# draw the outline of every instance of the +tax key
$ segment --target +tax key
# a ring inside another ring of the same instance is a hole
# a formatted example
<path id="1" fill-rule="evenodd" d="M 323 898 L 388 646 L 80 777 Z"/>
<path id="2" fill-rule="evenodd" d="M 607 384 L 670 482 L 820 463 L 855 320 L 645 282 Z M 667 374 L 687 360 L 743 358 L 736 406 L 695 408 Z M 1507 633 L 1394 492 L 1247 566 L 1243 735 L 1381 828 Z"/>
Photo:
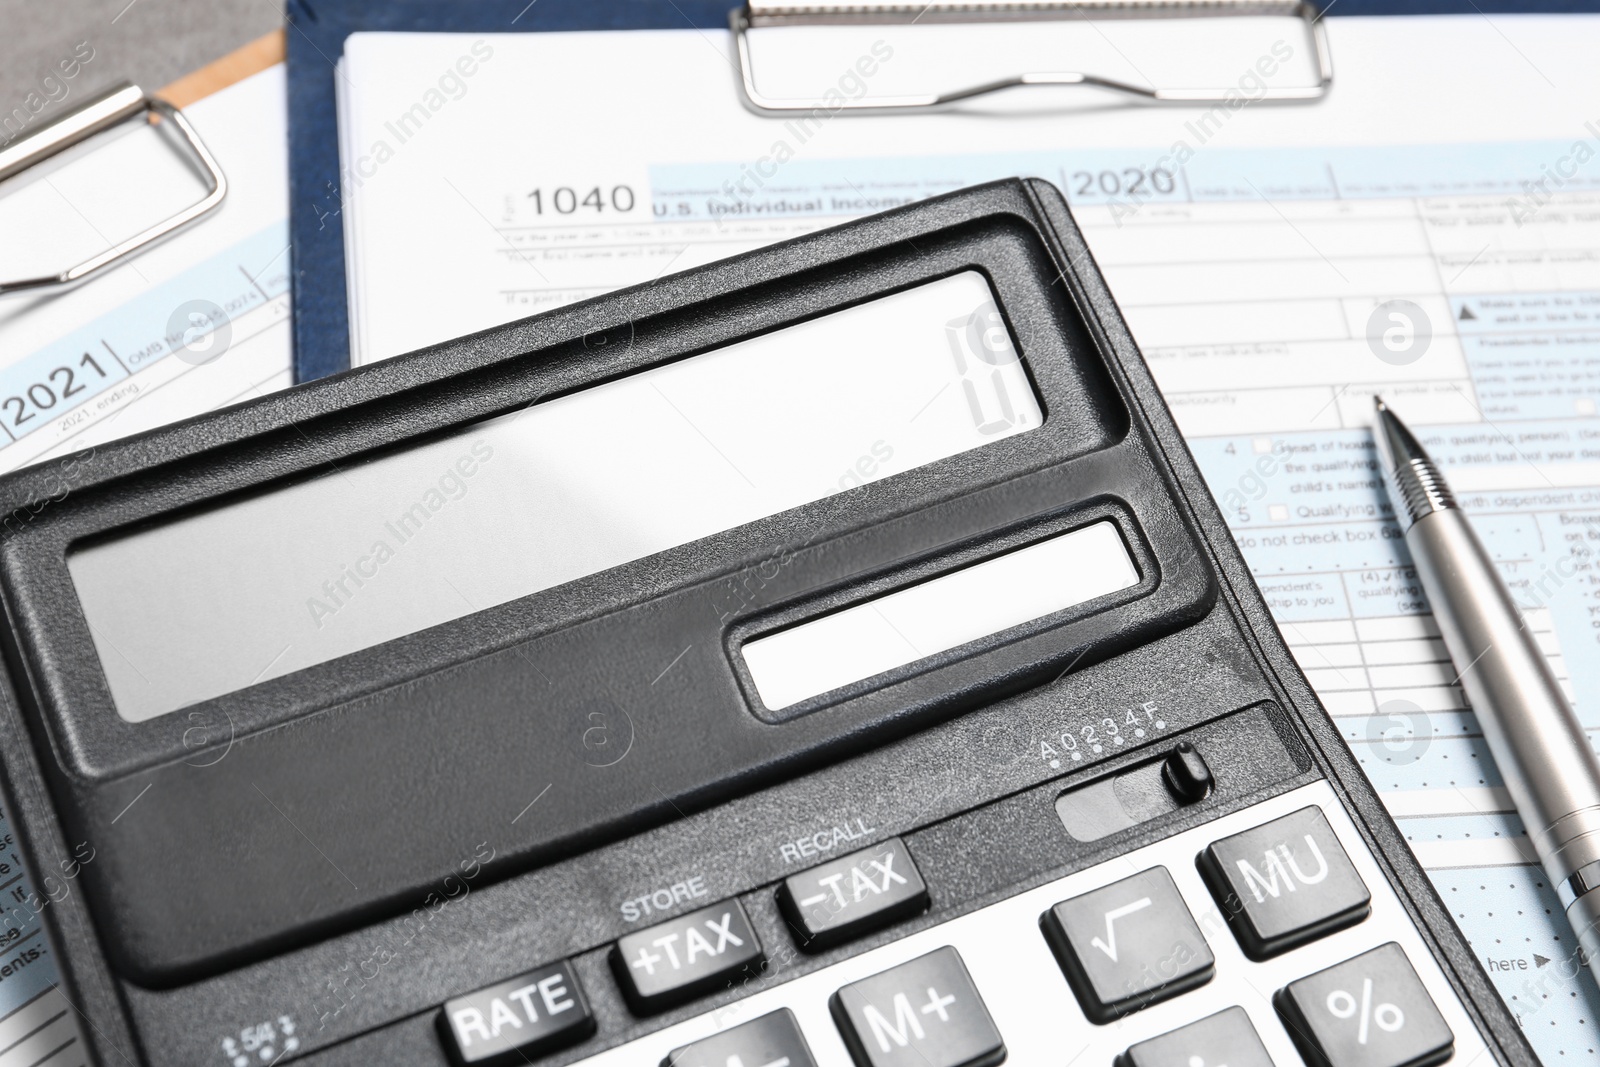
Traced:
<path id="1" fill-rule="evenodd" d="M 764 959 L 762 947 L 739 901 L 730 899 L 621 937 L 611 952 L 611 964 L 630 1006 L 640 1013 L 654 1012 L 692 998 L 740 976 L 756 974 Z"/>

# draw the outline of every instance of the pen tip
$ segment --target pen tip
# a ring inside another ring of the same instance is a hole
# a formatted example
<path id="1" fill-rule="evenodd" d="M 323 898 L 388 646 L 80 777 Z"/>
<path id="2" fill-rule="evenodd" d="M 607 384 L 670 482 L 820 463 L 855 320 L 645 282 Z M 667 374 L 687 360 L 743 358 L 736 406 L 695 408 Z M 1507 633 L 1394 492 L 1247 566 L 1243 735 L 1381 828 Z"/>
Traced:
<path id="1" fill-rule="evenodd" d="M 1375 410 L 1380 413 L 1387 411 L 1386 405 L 1380 395 L 1374 394 L 1373 397 Z"/>

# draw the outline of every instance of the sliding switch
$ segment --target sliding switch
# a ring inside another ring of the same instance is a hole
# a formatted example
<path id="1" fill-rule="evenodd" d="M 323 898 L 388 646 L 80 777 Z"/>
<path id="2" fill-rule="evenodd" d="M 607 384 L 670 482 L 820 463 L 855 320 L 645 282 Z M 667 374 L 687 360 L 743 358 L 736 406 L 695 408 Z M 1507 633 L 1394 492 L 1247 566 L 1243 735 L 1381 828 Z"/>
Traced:
<path id="1" fill-rule="evenodd" d="M 1214 783 L 1209 767 L 1193 745 L 1185 741 L 1178 744 L 1167 757 L 1162 768 L 1162 777 L 1165 784 L 1179 802 L 1185 804 L 1193 803 L 1203 799 L 1210 793 Z"/>

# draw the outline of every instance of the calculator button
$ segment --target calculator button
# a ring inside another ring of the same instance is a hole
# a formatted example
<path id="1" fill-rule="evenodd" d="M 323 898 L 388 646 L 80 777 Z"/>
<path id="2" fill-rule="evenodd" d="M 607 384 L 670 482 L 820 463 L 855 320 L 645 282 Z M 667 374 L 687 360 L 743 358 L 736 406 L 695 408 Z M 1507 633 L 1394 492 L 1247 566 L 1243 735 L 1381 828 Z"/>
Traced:
<path id="1" fill-rule="evenodd" d="M 928 891 L 903 842 L 894 838 L 786 878 L 778 893 L 784 915 L 795 929 L 803 949 L 817 952 L 921 911 L 928 907 Z"/>
<path id="2" fill-rule="evenodd" d="M 568 962 L 562 961 L 447 1002 L 439 1019 L 444 1042 L 456 1064 L 477 1066 L 526 1063 L 527 1058 L 592 1035 L 596 1023 L 579 983 Z"/>
<path id="3" fill-rule="evenodd" d="M 1290 1034 L 1306 1060 L 1315 1067 L 1427 1067 L 1447 1061 L 1453 1050 L 1453 1036 L 1400 946 L 1392 942 L 1288 985 L 1273 1000 Z"/>
<path id="4" fill-rule="evenodd" d="M 1107 1022 L 1205 983 L 1214 973 L 1214 957 L 1166 868 L 1157 867 L 1056 905 L 1041 919 L 1043 930 L 1087 1016 L 1097 1023 Z"/>
<path id="5" fill-rule="evenodd" d="M 728 1067 L 735 1064 L 744 1067 L 815 1067 L 815 1061 L 790 1009 L 781 1009 L 715 1035 L 676 1049 L 667 1057 L 664 1067 Z"/>
<path id="6" fill-rule="evenodd" d="M 760 944 L 740 903 L 730 899 L 620 938 L 611 952 L 611 962 L 630 1005 L 638 1012 L 655 1011 L 693 997 L 721 985 L 740 972 L 754 973 L 764 958 Z"/>
<path id="7" fill-rule="evenodd" d="M 1200 857 L 1201 870 L 1246 955 L 1262 960 L 1365 919 L 1370 911 L 1370 895 L 1321 810 L 1313 805 L 1212 844 Z"/>
<path id="8" fill-rule="evenodd" d="M 830 1000 L 831 1012 L 857 1067 L 992 1067 L 1005 1061 L 1006 1048 L 956 949 L 947 946 L 874 976 L 841 988 Z"/>
<path id="9" fill-rule="evenodd" d="M 1141 1042 L 1128 1049 L 1118 1061 L 1117 1067 L 1275 1067 L 1245 1011 L 1239 1007 L 1233 1007 L 1150 1040 Z"/>

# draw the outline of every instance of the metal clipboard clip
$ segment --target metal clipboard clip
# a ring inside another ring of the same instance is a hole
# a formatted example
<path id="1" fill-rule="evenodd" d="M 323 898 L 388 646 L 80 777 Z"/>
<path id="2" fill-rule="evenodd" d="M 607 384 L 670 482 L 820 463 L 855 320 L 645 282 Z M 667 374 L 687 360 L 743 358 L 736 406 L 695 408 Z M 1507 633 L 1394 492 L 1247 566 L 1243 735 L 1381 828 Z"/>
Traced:
<path id="1" fill-rule="evenodd" d="M 1040 86 L 1088 86 L 1123 93 L 1156 103 L 1221 104 L 1232 87 L 1161 88 L 1078 71 L 1030 71 L 945 92 L 906 96 L 865 98 L 828 106 L 814 99 L 781 99 L 764 96 L 756 87 L 748 33 L 751 28 L 804 25 L 873 24 L 908 24 L 921 22 L 1026 21 L 1071 19 L 1205 18 L 1227 16 L 1275 16 L 1299 18 L 1316 57 L 1318 84 L 1268 89 L 1257 101 L 1304 104 L 1325 97 L 1333 80 L 1331 55 L 1319 8 L 1303 0 L 987 0 L 919 0 L 915 2 L 868 3 L 861 0 L 813 0 L 808 4 L 773 0 L 752 0 L 729 13 L 746 105 L 760 114 L 779 115 L 822 108 L 859 114 L 885 114 L 932 110 L 1004 90 Z"/>
<path id="2" fill-rule="evenodd" d="M 148 248 L 209 213 L 221 204 L 227 193 L 227 181 L 217 162 L 179 109 L 127 82 L 101 93 L 0 151 L 0 182 L 95 135 L 134 118 L 157 116 L 176 130 L 198 164 L 209 187 L 205 197 L 167 219 L 59 273 L 0 283 L 0 296 L 31 290 L 70 287 Z"/>

